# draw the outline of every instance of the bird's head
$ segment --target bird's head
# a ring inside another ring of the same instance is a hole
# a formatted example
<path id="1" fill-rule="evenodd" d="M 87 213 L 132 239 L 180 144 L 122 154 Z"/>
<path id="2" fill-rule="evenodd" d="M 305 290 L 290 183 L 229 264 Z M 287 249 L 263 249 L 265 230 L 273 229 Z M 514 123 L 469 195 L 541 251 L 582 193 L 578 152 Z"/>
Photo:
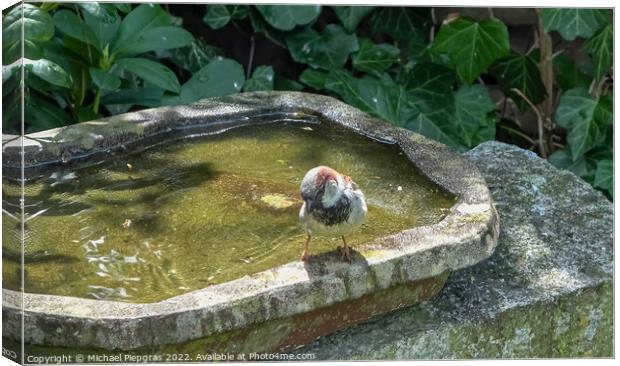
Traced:
<path id="1" fill-rule="evenodd" d="M 326 166 L 320 166 L 310 170 L 305 176 L 301 186 L 302 197 L 312 199 L 319 198 L 324 206 L 327 207 L 333 206 L 341 197 L 346 187 L 346 183 L 344 177 L 339 173 L 333 169 Z"/>

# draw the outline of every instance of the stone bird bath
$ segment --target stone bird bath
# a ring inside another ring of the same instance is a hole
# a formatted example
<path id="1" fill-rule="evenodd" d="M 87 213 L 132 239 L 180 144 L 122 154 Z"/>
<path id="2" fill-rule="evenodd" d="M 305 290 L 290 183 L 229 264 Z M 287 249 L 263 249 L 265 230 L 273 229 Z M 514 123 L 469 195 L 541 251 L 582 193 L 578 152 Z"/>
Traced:
<path id="1" fill-rule="evenodd" d="M 28 292 L 22 294 L 3 285 L 3 336 L 6 340 L 19 341 L 23 305 L 24 341 L 27 347 L 65 347 L 71 349 L 116 349 L 139 353 L 166 349 L 176 352 L 199 350 L 254 352 L 289 350 L 312 341 L 318 337 L 366 320 L 377 315 L 431 298 L 442 288 L 450 271 L 470 266 L 489 257 L 494 250 L 499 232 L 499 219 L 486 184 L 476 168 L 446 146 L 415 133 L 380 122 L 364 113 L 331 97 L 295 92 L 255 92 L 205 100 L 189 106 L 164 107 L 119 115 L 102 120 L 27 135 L 24 141 L 24 178 L 29 179 L 54 173 L 59 167 L 75 169 L 157 144 L 173 144 L 181 138 L 207 133 L 226 133 L 234 127 L 250 128 L 270 122 L 313 120 L 318 125 L 333 125 L 376 142 L 393 146 L 437 189 L 452 195 L 453 199 L 439 221 L 432 224 L 408 228 L 352 246 L 357 251 L 352 264 L 340 261 L 337 255 L 326 251 L 308 263 L 294 261 L 154 302 L 136 303 Z M 9 178 L 20 178 L 20 141 L 4 137 L 3 173 Z M 301 240 L 295 250 L 301 250 Z"/>

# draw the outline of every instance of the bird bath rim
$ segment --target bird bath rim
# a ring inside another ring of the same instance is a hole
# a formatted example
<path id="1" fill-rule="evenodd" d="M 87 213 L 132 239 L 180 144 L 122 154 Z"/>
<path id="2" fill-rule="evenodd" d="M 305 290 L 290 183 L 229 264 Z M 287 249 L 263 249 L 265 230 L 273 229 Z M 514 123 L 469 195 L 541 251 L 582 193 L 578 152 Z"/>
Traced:
<path id="1" fill-rule="evenodd" d="M 433 225 L 413 228 L 379 239 L 371 246 L 361 251 L 364 258 L 354 260 L 352 266 L 329 254 L 310 264 L 297 261 L 217 285 L 210 286 L 154 303 L 129 303 L 40 294 L 24 293 L 3 289 L 3 333 L 19 339 L 22 304 L 25 320 L 24 342 L 32 344 L 115 349 L 129 349 L 178 343 L 249 326 L 270 320 L 288 317 L 364 296 L 383 289 L 441 275 L 446 272 L 470 266 L 489 257 L 495 248 L 499 231 L 499 219 L 486 183 L 474 165 L 446 146 L 415 133 L 383 123 L 357 109 L 330 97 L 298 92 L 253 92 L 203 100 L 188 106 L 162 107 L 119 115 L 104 119 L 26 135 L 24 139 L 24 179 L 59 165 L 90 164 L 118 151 L 122 152 L 201 133 L 218 133 L 236 126 L 263 123 L 265 116 L 292 119 L 315 116 L 377 140 L 398 145 L 417 168 L 434 183 L 458 198 L 443 220 Z M 19 166 L 22 156 L 19 138 L 13 140 L 3 135 L 3 170 L 6 175 L 19 178 Z"/>

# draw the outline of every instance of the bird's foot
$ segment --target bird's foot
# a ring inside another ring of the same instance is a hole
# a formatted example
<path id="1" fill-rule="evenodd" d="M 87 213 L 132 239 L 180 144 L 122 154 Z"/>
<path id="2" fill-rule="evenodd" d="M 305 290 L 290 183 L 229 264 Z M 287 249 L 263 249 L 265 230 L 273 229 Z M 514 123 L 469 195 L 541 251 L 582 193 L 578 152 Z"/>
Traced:
<path id="1" fill-rule="evenodd" d="M 304 262 L 308 261 L 310 257 L 308 253 L 307 252 L 303 252 L 301 256 L 300 260 Z"/>
<path id="2" fill-rule="evenodd" d="M 349 248 L 347 247 L 339 247 L 341 252 L 341 260 L 347 260 L 350 264 L 352 260 L 350 255 Z"/>

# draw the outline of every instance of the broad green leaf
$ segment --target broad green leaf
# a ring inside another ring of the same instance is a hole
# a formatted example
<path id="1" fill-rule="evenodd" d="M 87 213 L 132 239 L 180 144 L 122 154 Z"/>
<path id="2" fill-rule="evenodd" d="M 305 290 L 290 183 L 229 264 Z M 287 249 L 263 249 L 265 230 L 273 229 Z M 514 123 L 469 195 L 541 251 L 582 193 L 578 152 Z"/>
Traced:
<path id="1" fill-rule="evenodd" d="M 163 89 L 171 91 L 178 94 L 181 90 L 179 82 L 175 74 L 167 67 L 160 63 L 142 58 L 124 58 L 116 61 L 116 64 L 150 83 Z"/>
<path id="2" fill-rule="evenodd" d="M 71 78 L 68 73 L 58 65 L 51 61 L 46 59 L 32 60 L 24 59 L 24 67 L 38 77 L 54 85 L 67 88 L 71 87 Z"/>
<path id="3" fill-rule="evenodd" d="M 192 78 L 183 85 L 179 96 L 164 96 L 163 104 L 187 104 L 192 103 L 204 98 L 227 95 L 238 92 L 242 89 L 245 80 L 243 68 L 238 62 L 230 59 L 216 59 L 193 75 Z"/>
<path id="4" fill-rule="evenodd" d="M 531 56 L 523 55 L 513 52 L 507 57 L 501 60 L 492 68 L 491 72 L 497 79 L 503 92 L 515 102 L 521 111 L 525 111 L 528 107 L 527 102 L 512 89 L 517 89 L 527 97 L 535 106 L 544 100 L 546 94 L 544 85 L 541 78 L 538 64 Z"/>
<path id="5" fill-rule="evenodd" d="M 290 79 L 278 74 L 275 74 L 274 79 L 274 90 L 291 91 L 300 91 L 304 89 L 302 84 L 294 80 Z"/>
<path id="6" fill-rule="evenodd" d="M 547 32 L 555 30 L 559 32 L 562 37 L 566 40 L 571 41 L 578 37 L 588 38 L 598 29 L 605 24 L 609 24 L 611 20 L 611 10 L 601 9 L 567 8 L 546 8 L 540 10 L 540 16 L 543 22 L 544 27 Z"/>
<path id="7" fill-rule="evenodd" d="M 612 25 L 607 25 L 596 32 L 585 44 L 585 50 L 591 55 L 594 62 L 594 74 L 597 79 L 601 79 L 604 75 L 608 74 L 613 63 L 613 30 Z"/>
<path id="8" fill-rule="evenodd" d="M 315 30 L 310 28 L 297 31 L 287 36 L 286 41 L 290 53 L 293 59 L 297 62 L 307 64 L 314 68 L 319 68 L 327 70 L 341 68 L 346 62 L 350 53 L 357 51 L 359 48 L 356 35 L 347 35 L 340 26 L 329 24 L 320 34 Z"/>
<path id="9" fill-rule="evenodd" d="M 248 10 L 246 5 L 220 5 L 215 4 L 211 5 L 207 5 L 207 14 L 203 17 L 203 21 L 213 29 L 219 29 L 223 27 L 229 23 L 233 19 L 244 19 L 248 14 Z"/>
<path id="10" fill-rule="evenodd" d="M 432 63 L 425 62 L 416 64 L 407 75 L 403 85 L 408 92 L 413 95 L 420 98 L 439 98 L 452 93 L 452 87 L 456 81 L 456 76 L 452 70 L 444 66 Z"/>
<path id="11" fill-rule="evenodd" d="M 92 79 L 95 84 L 99 89 L 114 90 L 120 88 L 121 84 L 121 79 L 117 76 L 109 72 L 107 72 L 98 68 L 91 67 L 89 70 L 90 75 Z"/>
<path id="12" fill-rule="evenodd" d="M 613 198 L 613 161 L 610 159 L 605 159 L 597 162 L 593 186 L 606 190 Z"/>
<path id="13" fill-rule="evenodd" d="M 182 28 L 173 26 L 163 26 L 149 29 L 143 32 L 137 37 L 130 40 L 117 48 L 115 52 L 119 56 L 132 56 L 141 54 L 147 52 L 178 48 L 191 45 L 193 41 L 193 36 L 187 31 Z"/>
<path id="14" fill-rule="evenodd" d="M 153 107 L 161 105 L 162 96 L 164 92 L 164 89 L 153 87 L 144 87 L 146 88 L 128 89 L 122 89 L 102 96 L 101 100 L 101 104 L 107 106 L 105 107 L 112 110 L 112 106 L 123 105 L 137 105 L 149 107 Z"/>
<path id="15" fill-rule="evenodd" d="M 591 82 L 591 78 L 586 75 L 582 68 L 575 63 L 570 57 L 563 53 L 553 58 L 553 65 L 555 80 L 560 89 L 565 90 L 571 89 L 577 87 L 587 87 Z"/>
<path id="16" fill-rule="evenodd" d="M 104 116 L 99 113 L 95 113 L 91 107 L 79 106 L 73 109 L 74 115 L 76 118 L 76 122 L 80 122 L 96 120 L 101 118 Z"/>
<path id="17" fill-rule="evenodd" d="M 120 11 L 124 13 L 129 13 L 131 10 L 131 4 L 127 3 L 114 3 L 113 5 Z"/>
<path id="18" fill-rule="evenodd" d="M 195 73 L 205 66 L 211 61 L 222 54 L 221 50 L 213 46 L 209 45 L 202 39 L 195 39 L 191 45 L 173 50 L 170 54 L 171 61 L 179 67 L 192 73 Z"/>
<path id="19" fill-rule="evenodd" d="M 360 22 L 369 14 L 373 11 L 375 7 L 369 6 L 332 6 L 332 10 L 333 9 L 345 30 L 349 33 L 354 33 L 356 30 Z"/>
<path id="20" fill-rule="evenodd" d="M 484 141 L 494 139 L 496 126 L 496 119 L 492 114 L 496 108 L 495 104 L 490 97 L 487 87 L 479 84 L 471 85 L 466 85 L 457 90 L 454 95 L 455 107 L 454 121 L 457 126 L 459 140 L 469 147 L 473 147 Z"/>
<path id="21" fill-rule="evenodd" d="M 323 90 L 328 76 L 326 72 L 321 71 L 310 68 L 306 68 L 301 74 L 299 78 L 300 81 L 314 89 L 319 90 Z"/>
<path id="22" fill-rule="evenodd" d="M 170 16 L 159 5 L 149 4 L 142 4 L 135 8 L 128 14 L 124 18 L 120 26 L 112 48 L 113 53 L 120 48 L 124 48 L 126 43 L 134 43 L 133 40 L 137 38 L 143 33 L 153 28 L 173 25 Z"/>
<path id="23" fill-rule="evenodd" d="M 83 22 L 74 12 L 67 10 L 60 10 L 54 14 L 53 20 L 56 27 L 59 30 L 63 33 L 75 39 L 91 45 L 102 51 L 99 47 L 100 45 L 95 34 L 90 27 Z"/>
<path id="24" fill-rule="evenodd" d="M 586 159 L 582 156 L 578 157 L 577 159 L 573 160 L 571 153 L 569 149 L 562 149 L 556 151 L 548 157 L 549 162 L 558 168 L 568 170 L 572 172 L 578 176 L 583 178 L 589 174 L 589 168 Z"/>
<path id="25" fill-rule="evenodd" d="M 575 160 L 605 140 L 607 127 L 612 124 L 613 121 L 611 96 L 606 95 L 597 100 L 592 98 L 589 94 L 586 88 L 576 88 L 567 91 L 562 95 L 555 116 L 555 122 L 568 130 L 567 140 L 574 161 Z"/>
<path id="26" fill-rule="evenodd" d="M 458 146 L 455 142 L 439 128 L 437 123 L 446 123 L 450 121 L 444 119 L 447 114 L 444 110 L 435 108 L 421 99 L 413 100 L 404 88 L 384 78 L 380 80 L 368 75 L 361 78 L 355 78 L 349 73 L 345 71 L 331 71 L 325 84 L 325 88 L 337 94 L 346 102 L 368 113 L 398 126 L 407 128 L 411 130 L 453 146 Z"/>
<path id="27" fill-rule="evenodd" d="M 32 59 L 40 57 L 40 50 L 37 43 L 46 41 L 52 38 L 54 31 L 54 25 L 52 19 L 46 12 L 42 11 L 36 6 L 29 4 L 21 4 L 16 6 L 7 14 L 3 17 L 2 24 L 2 36 L 3 64 L 9 64 L 22 57 L 21 52 L 22 26 L 23 24 L 23 35 L 25 52 L 25 56 Z"/>
<path id="28" fill-rule="evenodd" d="M 252 74 L 252 77 L 245 82 L 243 87 L 243 91 L 248 92 L 254 91 L 269 90 L 273 90 L 274 86 L 274 72 L 272 66 L 258 66 Z"/>
<path id="29" fill-rule="evenodd" d="M 462 80 L 468 84 L 474 81 L 481 73 L 485 71 L 496 61 L 507 55 L 510 49 L 507 27 L 498 19 L 485 20 L 478 22 L 466 17 L 459 17 L 442 25 L 431 47 L 432 52 L 439 54 L 444 53 L 448 55 L 452 65 Z"/>
<path id="30" fill-rule="evenodd" d="M 321 6 L 319 5 L 302 6 L 296 5 L 255 5 L 256 9 L 260 12 L 264 19 L 272 26 L 277 29 L 285 31 L 290 31 L 298 25 L 305 25 L 310 23 L 317 18 L 321 11 Z"/>
<path id="31" fill-rule="evenodd" d="M 80 6 L 87 11 L 82 12 L 83 17 L 85 22 L 91 30 L 94 35 L 96 42 L 96 46 L 98 50 L 103 50 L 107 45 L 111 44 L 116 35 L 121 23 L 121 18 L 117 13 L 114 7 L 110 7 L 111 4 L 100 4 L 93 2 L 88 3 L 81 3 Z"/>
<path id="32" fill-rule="evenodd" d="M 431 23 L 431 19 L 430 8 L 398 7 L 382 7 L 372 14 L 370 22 L 370 27 L 373 34 L 385 34 L 397 40 L 407 41 L 413 37 L 427 40 Z"/>
<path id="33" fill-rule="evenodd" d="M 358 52 L 352 57 L 352 64 L 354 69 L 364 72 L 368 72 L 377 76 L 381 76 L 390 66 L 399 61 L 400 49 L 390 44 L 375 44 L 370 39 L 364 38 L 360 40 L 360 44 Z"/>
<path id="34" fill-rule="evenodd" d="M 59 127 L 72 124 L 73 120 L 69 114 L 55 105 L 33 94 L 25 98 L 24 117 L 24 122 L 30 127 L 29 132 L 37 131 Z"/>
<path id="35" fill-rule="evenodd" d="M 269 25 L 265 20 L 258 10 L 254 7 L 249 7 L 249 18 L 253 29 L 255 33 L 261 33 L 275 44 L 283 48 L 286 48 L 286 43 L 285 39 L 286 35 L 286 32 L 277 29 Z"/>

